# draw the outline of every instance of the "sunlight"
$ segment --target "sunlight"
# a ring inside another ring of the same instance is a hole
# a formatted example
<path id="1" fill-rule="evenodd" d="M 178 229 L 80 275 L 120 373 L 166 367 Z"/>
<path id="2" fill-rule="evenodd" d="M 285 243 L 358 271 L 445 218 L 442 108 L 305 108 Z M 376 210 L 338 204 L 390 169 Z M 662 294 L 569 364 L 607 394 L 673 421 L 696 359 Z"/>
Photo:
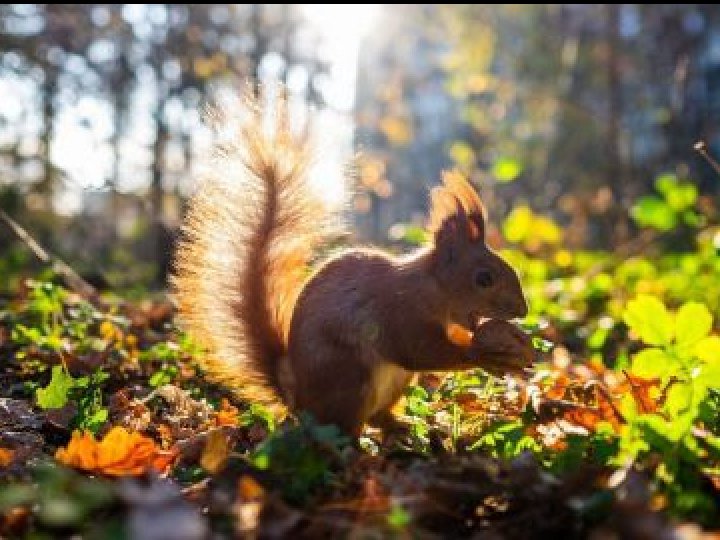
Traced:
<path id="1" fill-rule="evenodd" d="M 308 21 L 319 32 L 323 42 L 321 54 L 330 64 L 330 79 L 324 93 L 329 105 L 345 111 L 350 110 L 354 103 L 357 65 L 360 42 L 371 30 L 378 17 L 380 4 L 357 4 L 335 5 L 303 4 L 303 11 Z"/>
<path id="2" fill-rule="evenodd" d="M 316 121 L 318 144 L 322 150 L 313 172 L 313 182 L 329 204 L 340 205 L 345 202 L 346 190 L 343 174 L 353 152 L 353 120 L 351 114 L 354 105 L 359 51 L 362 40 L 371 30 L 378 17 L 380 4 L 323 5 L 315 4 L 303 4 L 302 8 L 307 21 L 320 35 L 322 41 L 320 54 L 329 64 L 329 75 L 321 90 L 329 109 L 318 111 Z"/>

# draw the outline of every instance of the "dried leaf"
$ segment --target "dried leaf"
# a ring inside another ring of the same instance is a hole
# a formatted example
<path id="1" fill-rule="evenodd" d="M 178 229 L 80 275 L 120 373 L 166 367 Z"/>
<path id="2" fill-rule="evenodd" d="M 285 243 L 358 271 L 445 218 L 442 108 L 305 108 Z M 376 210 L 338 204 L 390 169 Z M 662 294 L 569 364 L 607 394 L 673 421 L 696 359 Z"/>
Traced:
<path id="1" fill-rule="evenodd" d="M 590 431 L 594 431 L 596 428 L 598 423 L 607 420 L 603 415 L 603 411 L 598 408 L 592 408 L 580 406 L 567 411 L 564 415 L 563 419 L 574 425 L 582 427 Z"/>
<path id="2" fill-rule="evenodd" d="M 220 405 L 220 409 L 215 416 L 215 424 L 220 427 L 225 426 L 238 426 L 239 422 L 238 409 L 231 404 L 227 398 L 223 398 Z"/>
<path id="3" fill-rule="evenodd" d="M 0 447 L 0 468 L 5 468 L 9 466 L 14 460 L 15 455 L 15 451 L 11 449 Z"/>
<path id="4" fill-rule="evenodd" d="M 660 379 L 656 378 L 643 378 L 625 371 L 624 372 L 633 396 L 638 405 L 638 408 L 644 413 L 652 413 L 657 411 L 660 405 L 662 405 L 660 398 L 659 400 Z"/>
<path id="5" fill-rule="evenodd" d="M 228 438 L 221 429 L 216 429 L 209 432 L 207 437 L 206 442 L 200 461 L 200 465 L 207 471 L 212 474 L 216 474 L 223 469 L 229 455 L 230 449 Z"/>
<path id="6" fill-rule="evenodd" d="M 545 392 L 545 396 L 549 399 L 562 399 L 565 395 L 565 393 L 570 383 L 570 380 L 567 374 L 561 373 L 555 380 L 552 386 Z"/>
<path id="7" fill-rule="evenodd" d="M 238 497 L 244 501 L 255 500 L 264 496 L 265 492 L 264 488 L 251 476 L 247 475 L 240 476 L 238 483 Z"/>

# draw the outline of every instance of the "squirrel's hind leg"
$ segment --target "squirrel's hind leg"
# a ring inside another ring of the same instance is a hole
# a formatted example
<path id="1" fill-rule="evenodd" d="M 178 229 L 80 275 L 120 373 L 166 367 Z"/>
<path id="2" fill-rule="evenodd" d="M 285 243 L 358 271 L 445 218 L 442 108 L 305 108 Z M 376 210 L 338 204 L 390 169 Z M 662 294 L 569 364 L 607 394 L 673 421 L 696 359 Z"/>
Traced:
<path id="1" fill-rule="evenodd" d="M 296 411 L 306 411 L 312 414 L 320 424 L 335 424 L 346 433 L 360 437 L 365 422 L 364 409 L 370 384 L 370 374 L 363 364 L 352 362 L 351 352 L 334 347 L 327 351 L 314 350 L 313 364 L 312 369 L 304 369 L 301 362 L 294 359 L 295 382 L 296 388 L 294 407 Z M 333 357 L 334 362 L 327 363 L 317 362 L 320 358 Z"/>

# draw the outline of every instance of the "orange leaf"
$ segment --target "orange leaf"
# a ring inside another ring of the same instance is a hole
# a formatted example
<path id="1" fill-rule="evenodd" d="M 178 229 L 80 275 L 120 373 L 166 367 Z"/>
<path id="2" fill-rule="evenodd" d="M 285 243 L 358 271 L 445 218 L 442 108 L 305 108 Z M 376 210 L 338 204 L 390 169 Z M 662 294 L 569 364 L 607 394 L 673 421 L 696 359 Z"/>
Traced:
<path id="1" fill-rule="evenodd" d="M 256 500 L 264 496 L 265 490 L 254 478 L 248 475 L 243 475 L 239 478 L 238 485 L 238 495 L 242 501 Z"/>
<path id="2" fill-rule="evenodd" d="M 93 435 L 88 432 L 75 431 L 67 447 L 58 449 L 56 453 L 56 459 L 65 465 L 90 472 L 112 476 L 134 476 L 143 474 L 151 470 L 165 472 L 169 467 L 177 454 L 176 450 L 164 451 L 159 448 L 153 440 L 137 432 L 130 432 L 122 426 L 116 426 L 111 429 L 102 440 L 98 441 Z"/>
<path id="3" fill-rule="evenodd" d="M 0 447 L 0 468 L 4 468 L 9 466 L 13 462 L 15 455 L 15 451 L 11 449 Z"/>
<path id="4" fill-rule="evenodd" d="M 633 396 L 638 405 L 640 410 L 645 413 L 651 413 L 656 412 L 661 404 L 661 400 L 657 400 L 660 386 L 660 379 L 656 378 L 648 379 L 634 375 L 625 370 L 623 372 L 627 379 Z"/>
<path id="5" fill-rule="evenodd" d="M 570 379 L 566 374 L 562 373 L 557 378 L 554 382 L 552 387 L 551 387 L 545 392 L 545 396 L 549 399 L 562 399 L 570 383 Z"/>
<path id="6" fill-rule="evenodd" d="M 596 431 L 598 422 L 608 422 L 616 432 L 624 421 L 621 416 L 610 395 L 605 391 L 602 390 L 597 386 L 592 387 L 595 405 L 591 406 L 585 405 L 578 403 L 577 407 L 569 409 L 563 414 L 563 418 L 567 421 L 575 425 L 580 426 L 590 431 Z"/>
<path id="7" fill-rule="evenodd" d="M 238 426 L 239 422 L 238 413 L 238 409 L 231 404 L 226 398 L 222 398 L 220 406 L 220 410 L 217 411 L 214 419 L 217 426 Z"/>
<path id="8" fill-rule="evenodd" d="M 572 424 L 582 427 L 590 431 L 595 431 L 597 424 L 601 421 L 606 420 L 599 409 L 584 407 L 579 407 L 569 410 L 564 414 L 563 418 Z"/>

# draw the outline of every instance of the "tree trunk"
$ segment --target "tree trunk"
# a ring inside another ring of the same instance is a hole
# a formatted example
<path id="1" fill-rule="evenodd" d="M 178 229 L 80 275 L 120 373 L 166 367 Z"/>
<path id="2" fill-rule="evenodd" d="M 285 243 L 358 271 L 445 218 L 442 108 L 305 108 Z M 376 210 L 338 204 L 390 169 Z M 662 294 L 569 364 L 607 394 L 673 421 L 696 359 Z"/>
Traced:
<path id="1" fill-rule="evenodd" d="M 172 244 L 171 235 L 165 222 L 164 203 L 165 193 L 163 183 L 166 147 L 169 133 L 167 125 L 163 117 L 163 111 L 166 100 L 161 100 L 156 111 L 157 134 L 153 147 L 152 179 L 150 199 L 152 248 L 154 252 L 156 267 L 155 284 L 161 286 L 165 284 L 168 275 L 172 254 Z"/>
<path id="2" fill-rule="evenodd" d="M 628 239 L 628 225 L 625 196 L 623 167 L 621 153 L 622 88 L 618 53 L 620 46 L 620 13 L 621 5 L 611 4 L 606 4 L 606 41 L 608 48 L 607 66 L 608 70 L 608 115 L 607 138 L 607 184 L 611 187 L 614 201 L 608 214 L 608 229 L 614 245 L 622 244 Z"/>
<path id="3" fill-rule="evenodd" d="M 43 179 L 40 188 L 42 193 L 50 197 L 54 189 L 55 173 L 55 168 L 52 163 L 51 158 L 51 147 L 54 134 L 55 108 L 55 97 L 57 90 L 57 75 L 55 67 L 48 65 L 45 70 L 45 77 L 42 87 L 42 100 L 43 132 L 41 136 L 42 147 L 40 156 L 43 163 Z"/>

